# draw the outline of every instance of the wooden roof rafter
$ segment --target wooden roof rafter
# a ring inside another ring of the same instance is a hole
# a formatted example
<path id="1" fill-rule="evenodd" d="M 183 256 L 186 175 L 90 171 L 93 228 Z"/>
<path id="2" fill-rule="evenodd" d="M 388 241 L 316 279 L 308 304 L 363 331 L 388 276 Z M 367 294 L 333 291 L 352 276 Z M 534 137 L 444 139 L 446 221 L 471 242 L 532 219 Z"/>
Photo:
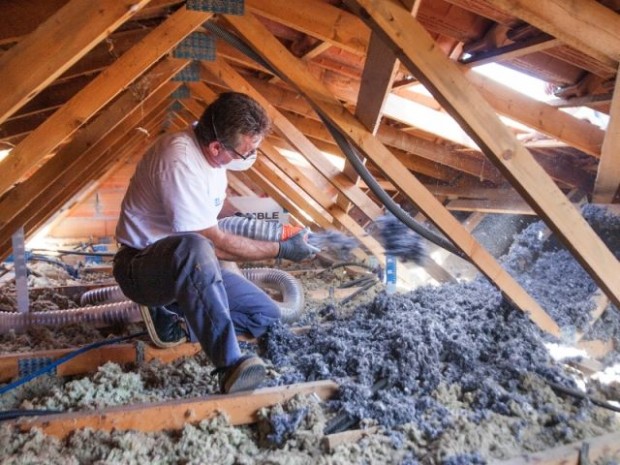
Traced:
<path id="1" fill-rule="evenodd" d="M 549 136 L 576 146 L 596 155 L 600 152 L 600 143 L 602 143 L 602 131 L 592 125 L 567 114 L 555 112 L 551 107 L 524 97 L 512 91 L 510 99 L 514 104 L 509 107 L 503 106 L 498 109 L 506 116 L 528 125 L 537 131 L 541 131 Z M 345 27 L 342 40 L 335 32 L 334 25 L 339 20 L 346 18 L 347 24 L 358 22 L 361 27 L 361 21 L 356 15 L 330 9 L 334 7 L 327 6 L 319 12 L 320 1 L 304 3 L 303 11 L 312 17 L 316 17 L 322 14 L 321 19 L 314 21 L 304 20 L 301 16 L 295 14 L 278 19 L 278 9 L 271 5 L 269 7 L 256 4 L 250 7 L 259 14 L 265 14 L 275 20 L 283 21 L 289 26 L 298 28 L 314 36 L 330 41 L 335 47 L 345 47 L 351 41 L 347 37 Z M 367 45 L 366 35 L 361 35 L 361 45 L 357 46 L 360 53 Z M 544 112 L 546 124 L 541 124 L 542 118 L 531 116 L 540 114 Z M 495 98 L 492 103 L 502 104 L 502 100 Z M 337 92 L 337 88 L 329 87 L 333 92 Z M 586 145 L 579 145 L 588 140 L 595 142 L 586 142 Z M 350 98 L 339 94 L 339 98 Z M 592 137 L 595 131 L 597 140 Z"/>
<path id="2" fill-rule="evenodd" d="M 8 157 L 0 162 L 0 171 L 11 174 L 0 179 L 0 194 L 5 192 L 25 174 L 47 155 L 52 152 L 121 91 L 129 85 L 147 69 L 167 53 L 181 40 L 212 16 L 212 13 L 192 11 L 182 8 L 176 12 L 135 46 L 123 55 L 103 73 L 98 76 L 67 103 L 50 117 L 16 147 L 11 152 Z"/>
<path id="3" fill-rule="evenodd" d="M 359 150 L 378 164 L 382 166 L 387 176 L 428 216 L 432 216 L 435 223 L 457 246 L 467 254 L 481 271 L 496 283 L 501 290 L 520 308 L 530 312 L 532 320 L 545 330 L 559 336 L 559 327 L 521 287 L 475 240 L 416 178 L 410 174 L 394 156 L 329 92 L 321 82 L 308 76 L 307 69 L 279 43 L 263 25 L 251 14 L 243 17 L 225 16 L 226 22 L 258 53 L 276 69 L 285 70 L 288 82 L 293 86 L 334 124 L 349 137 Z M 399 6 L 410 17 L 410 13 Z"/>
<path id="4" fill-rule="evenodd" d="M 140 81 L 143 94 L 138 96 L 130 89 L 126 90 L 115 102 L 101 112 L 90 125 L 78 132 L 71 142 L 66 145 L 40 169 L 23 182 L 13 187 L 0 198 L 0 225 L 3 230 L 9 222 L 31 204 L 33 199 L 43 191 L 54 185 L 72 163 L 81 159 L 87 159 L 99 141 L 134 112 L 144 110 L 145 100 L 167 83 L 168 79 L 189 64 L 187 60 L 167 59 L 158 64 Z M 175 88 L 179 85 L 169 84 L 166 86 Z"/>
<path id="5" fill-rule="evenodd" d="M 59 205 L 64 205 L 90 181 L 99 177 L 108 169 L 111 162 L 136 147 L 140 150 L 145 150 L 144 141 L 148 139 L 148 132 L 134 130 L 137 125 L 149 126 L 150 117 L 157 125 L 161 120 L 161 115 L 167 107 L 168 101 L 160 101 L 163 96 L 165 100 L 174 87 L 167 84 L 168 93 L 164 87 L 159 95 L 155 94 L 142 108 L 143 112 L 134 112 L 127 118 L 113 131 L 102 138 L 92 149 L 87 157 L 81 157 L 68 148 L 66 153 L 73 155 L 73 162 L 66 162 L 63 173 L 43 190 L 31 198 L 26 206 L 13 218 L 7 224 L 3 224 L 0 234 L 0 257 L 5 258 L 11 250 L 11 237 L 15 229 L 23 225 L 27 237 L 31 235 L 49 219 L 53 216 Z M 36 176 L 45 176 L 45 170 L 39 170 L 28 182 L 44 185 Z M 154 108 L 146 105 L 153 104 Z M 63 159 L 59 158 L 58 163 Z"/>
<path id="6" fill-rule="evenodd" d="M 20 41 L 0 58 L 0 82 L 12 90 L 0 99 L 0 124 L 75 63 L 115 29 L 146 5 L 151 0 L 102 0 L 98 3 L 80 0 L 72 0 L 51 16 L 32 33 Z M 47 50 L 48 58 L 44 60 L 40 59 L 42 50 Z M 25 73 L 15 73 L 14 69 L 29 70 Z M 66 34 L 67 29 L 72 34 Z"/>
<path id="7" fill-rule="evenodd" d="M 394 47 L 397 55 L 406 66 L 412 69 L 448 111 L 458 120 L 496 166 L 502 170 L 513 185 L 555 233 L 559 235 L 576 258 L 616 305 L 620 305 L 620 283 L 616 278 L 620 273 L 620 264 L 575 208 L 566 201 L 566 197 L 549 179 L 530 154 L 501 123 L 490 107 L 461 74 L 457 67 L 432 47 L 432 40 L 421 26 L 400 5 L 389 0 L 379 5 L 375 0 L 346 0 L 347 4 L 358 11 L 374 30 L 382 32 L 384 39 Z"/>
<path id="8" fill-rule="evenodd" d="M 620 144 L 620 71 L 618 71 L 616 79 L 616 89 L 613 96 L 611 107 L 610 118 L 602 149 L 601 158 L 598 168 L 592 197 L 593 202 L 608 203 L 612 203 L 620 186 L 620 152 L 618 148 Z"/>

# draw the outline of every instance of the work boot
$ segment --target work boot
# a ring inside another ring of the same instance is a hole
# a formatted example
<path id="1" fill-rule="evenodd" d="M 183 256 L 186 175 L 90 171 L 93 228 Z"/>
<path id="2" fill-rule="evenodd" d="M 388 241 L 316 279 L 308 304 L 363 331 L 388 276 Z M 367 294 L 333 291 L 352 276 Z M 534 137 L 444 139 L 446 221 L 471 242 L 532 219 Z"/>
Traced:
<path id="1" fill-rule="evenodd" d="M 253 390 L 262 382 L 266 374 L 266 370 L 264 362 L 258 357 L 254 355 L 246 355 L 241 357 L 238 361 L 228 367 L 216 368 L 211 374 L 219 375 L 220 392 L 223 394 L 236 393 L 234 392 Z"/>
<path id="2" fill-rule="evenodd" d="M 177 315 L 169 311 L 164 307 L 152 307 L 140 306 L 141 314 L 146 326 L 149 335 L 154 344 L 161 348 L 171 348 L 187 341 L 188 340 L 186 331 L 182 328 L 181 323 L 182 319 Z"/>

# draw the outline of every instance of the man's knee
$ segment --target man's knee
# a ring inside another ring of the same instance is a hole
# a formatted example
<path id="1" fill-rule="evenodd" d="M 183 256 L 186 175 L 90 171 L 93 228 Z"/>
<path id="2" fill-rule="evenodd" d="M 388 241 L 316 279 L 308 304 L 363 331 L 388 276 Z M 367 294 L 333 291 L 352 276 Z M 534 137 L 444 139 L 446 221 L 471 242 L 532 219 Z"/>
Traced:
<path id="1" fill-rule="evenodd" d="M 210 262 L 217 262 L 217 260 L 213 246 L 210 240 L 197 233 L 189 233 L 177 236 L 174 236 L 176 244 L 175 257 L 178 261 L 201 262 L 207 261 Z"/>

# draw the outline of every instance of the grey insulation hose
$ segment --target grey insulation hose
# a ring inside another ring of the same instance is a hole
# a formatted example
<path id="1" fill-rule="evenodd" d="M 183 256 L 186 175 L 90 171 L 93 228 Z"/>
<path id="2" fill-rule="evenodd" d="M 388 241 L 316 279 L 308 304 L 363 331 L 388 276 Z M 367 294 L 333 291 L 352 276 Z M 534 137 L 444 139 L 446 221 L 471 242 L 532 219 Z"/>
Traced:
<path id="1" fill-rule="evenodd" d="M 304 301 L 303 289 L 299 281 L 288 273 L 282 270 L 267 268 L 251 268 L 241 270 L 241 273 L 244 277 L 260 287 L 265 287 L 279 290 L 282 295 L 283 302 L 276 302 L 280 308 L 283 322 L 291 322 L 298 319 L 303 309 Z M 115 300 L 127 299 L 122 293 L 119 286 L 110 286 L 85 292 L 81 299 L 81 304 L 84 305 Z"/>
<path id="2" fill-rule="evenodd" d="M 96 306 L 62 310 L 23 313 L 13 312 L 0 312 L 0 334 L 5 334 L 11 330 L 22 332 L 35 325 L 52 326 L 62 326 L 73 323 L 87 323 L 96 326 L 108 326 L 113 324 L 137 322 L 142 320 L 138 304 L 131 301 L 126 300 L 121 302 L 103 304 Z"/>
<path id="3" fill-rule="evenodd" d="M 111 303 L 112 302 L 119 302 L 129 300 L 123 293 L 118 285 L 104 287 L 90 290 L 83 293 L 80 299 L 80 305 L 84 306 L 87 305 L 92 305 L 103 302 Z"/>
<path id="4" fill-rule="evenodd" d="M 109 286 L 109 287 L 87 291 L 81 299 L 82 305 L 94 304 L 109 300 L 125 299 L 120 301 L 92 306 L 88 306 L 72 309 L 25 313 L 11 312 L 0 312 L 0 334 L 5 334 L 12 330 L 22 332 L 35 325 L 52 326 L 61 326 L 73 323 L 87 323 L 96 326 L 107 326 L 112 324 L 138 322 L 142 321 L 139 305 L 127 299 L 122 293 L 119 286 Z M 303 289 L 299 281 L 285 271 L 267 268 L 252 268 L 242 270 L 243 276 L 260 287 L 275 288 L 282 294 L 283 302 L 276 302 L 281 310 L 283 322 L 292 322 L 298 319 L 303 309 L 304 301 Z"/>
<path id="5" fill-rule="evenodd" d="M 238 216 L 231 216 L 219 220 L 218 225 L 220 229 L 231 234 L 242 236 L 257 240 L 277 242 L 282 236 L 282 225 L 272 221 L 266 221 Z"/>
<path id="6" fill-rule="evenodd" d="M 325 118 L 321 111 L 310 102 L 313 107 L 359 175 L 381 202 L 391 213 L 408 227 L 423 237 L 444 249 L 466 260 L 471 260 L 466 255 L 445 238 L 435 233 L 413 219 L 388 195 L 365 167 L 349 142 L 331 122 Z M 203 26 L 208 30 L 237 49 L 275 75 L 286 81 L 285 77 L 281 75 L 266 61 L 237 36 L 225 30 L 211 21 L 207 21 Z"/>
<path id="7" fill-rule="evenodd" d="M 250 268 L 241 270 L 245 278 L 249 280 L 258 286 L 279 289 L 282 295 L 283 302 L 277 302 L 282 314 L 281 318 L 283 322 L 288 323 L 295 321 L 300 317 L 304 304 L 304 296 L 303 289 L 300 282 L 290 274 L 282 270 L 266 268 Z"/>

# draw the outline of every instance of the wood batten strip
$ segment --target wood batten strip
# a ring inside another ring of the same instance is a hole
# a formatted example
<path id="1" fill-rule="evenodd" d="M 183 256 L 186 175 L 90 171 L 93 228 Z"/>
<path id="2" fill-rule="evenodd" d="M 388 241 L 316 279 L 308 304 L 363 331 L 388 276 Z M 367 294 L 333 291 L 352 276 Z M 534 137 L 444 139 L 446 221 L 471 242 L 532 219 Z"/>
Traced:
<path id="1" fill-rule="evenodd" d="M 2 123 L 81 58 L 102 40 L 147 4 L 151 0 L 100 0 L 95 2 L 88 0 L 72 0 L 51 16 L 34 31 L 20 41 L 0 58 L 0 80 L 5 91 L 0 93 L 0 123 Z"/>
<path id="2" fill-rule="evenodd" d="M 597 126 L 587 121 L 580 120 L 546 103 L 540 102 L 528 97 L 475 71 L 471 70 L 466 73 L 467 79 L 475 85 L 477 89 L 487 101 L 498 113 L 524 124 L 529 127 L 578 149 L 594 157 L 600 157 L 602 144 L 606 133 Z"/>
<path id="3" fill-rule="evenodd" d="M 282 72 L 289 82 L 337 127 L 350 137 L 359 150 L 381 167 L 390 179 L 427 217 L 432 219 L 441 231 L 469 256 L 472 261 L 488 277 L 522 310 L 529 313 L 532 320 L 544 330 L 559 336 L 560 332 L 559 327 L 544 311 L 499 264 L 462 226 L 424 186 L 404 167 L 401 162 L 349 112 L 324 86 L 321 82 L 311 76 L 303 63 L 289 53 L 264 26 L 251 14 L 243 17 L 225 17 L 226 21 L 266 60 L 276 69 Z M 400 10 L 414 20 L 409 12 L 399 6 Z M 439 53 L 433 45 L 429 48 Z M 442 56 L 442 60 L 448 60 Z"/>
<path id="4" fill-rule="evenodd" d="M 477 143 L 523 197 L 556 234 L 560 237 L 582 265 L 616 305 L 620 305 L 620 263 L 614 256 L 531 155 L 505 126 L 478 92 L 464 77 L 456 65 L 447 58 L 436 47 L 433 39 L 420 24 L 395 0 L 380 2 L 376 0 L 346 0 L 347 5 L 351 6 L 375 31 L 382 31 L 384 39 L 390 43 L 400 59 L 425 85 Z"/>
<path id="5" fill-rule="evenodd" d="M 620 59 L 620 37 L 617 33 L 620 29 L 620 16 L 608 8 L 594 0 L 581 0 L 577 2 L 567 2 L 563 0 L 546 0 L 542 2 L 535 0 L 487 0 L 488 3 L 536 27 L 581 52 L 594 58 L 602 63 L 609 71 L 614 72 Z"/>
<path id="6" fill-rule="evenodd" d="M 130 431 L 153 432 L 182 429 L 188 423 L 192 424 L 224 414 L 232 425 L 252 424 L 258 420 L 257 414 L 260 409 L 282 403 L 298 395 L 315 395 L 324 400 L 329 399 L 337 393 L 339 385 L 332 381 L 318 381 L 278 387 L 259 389 L 255 391 L 224 395 L 215 395 L 188 400 L 182 399 L 164 402 L 135 404 L 108 408 L 91 412 L 87 411 L 21 419 L 10 423 L 25 431 L 38 428 L 45 434 L 63 439 L 78 429 L 88 428 L 103 431 Z"/>
<path id="7" fill-rule="evenodd" d="M 137 365 L 154 360 L 159 360 L 164 363 L 169 363 L 179 358 L 192 356 L 201 351 L 200 345 L 196 343 L 187 343 L 168 349 L 159 349 L 142 342 L 118 344 L 97 348 L 84 353 L 58 366 L 55 371 L 56 376 L 66 376 L 77 375 L 96 371 L 101 366 L 109 361 L 120 364 L 133 363 Z M 13 379 L 26 374 L 20 369 L 20 365 L 27 364 L 33 364 L 44 360 L 52 362 L 70 353 L 76 349 L 57 349 L 52 350 L 15 354 L 0 355 L 0 382 L 8 382 Z"/>
<path id="8" fill-rule="evenodd" d="M 57 148 L 117 95 L 174 47 L 180 41 L 211 17 L 212 13 L 192 11 L 181 8 L 173 14 L 141 41 L 120 57 L 109 67 L 86 86 L 60 109 L 52 115 L 12 150 L 9 156 L 0 162 L 0 172 L 5 173 L 0 179 L 0 196 L 49 154 Z"/>
<path id="9" fill-rule="evenodd" d="M 139 94 L 131 88 L 127 90 L 111 105 L 98 114 L 88 126 L 77 132 L 74 138 L 28 179 L 9 190 L 0 200 L 0 227 L 4 227 L 10 220 L 16 216 L 33 201 L 40 192 L 45 190 L 67 171 L 67 167 L 80 158 L 87 158 L 88 154 L 103 137 L 112 131 L 134 112 L 144 113 L 144 102 L 156 91 L 166 84 L 168 80 L 187 65 L 189 61 L 174 59 L 166 59 L 159 63 L 138 82 Z"/>
<path id="10" fill-rule="evenodd" d="M 590 463 L 594 463 L 597 459 L 618 457 L 620 450 L 620 432 L 615 432 L 604 435 L 590 438 L 564 446 L 562 446 L 544 451 L 528 454 L 508 460 L 490 462 L 491 465 L 576 465 Z M 587 444 L 587 452 L 584 458 L 586 461 L 580 459 L 581 452 Z"/>
<path id="11" fill-rule="evenodd" d="M 68 162 L 60 176 L 28 203 L 27 207 L 0 230 L 0 258 L 5 257 L 11 248 L 10 237 L 17 227 L 26 224 L 26 236 L 30 235 L 57 211 L 58 207 L 63 205 L 91 180 L 103 174 L 108 167 L 111 160 L 115 160 L 124 153 L 130 136 L 143 141 L 141 145 L 143 151 L 153 141 L 148 142 L 147 134 L 134 130 L 137 125 L 147 126 L 144 121 L 167 105 L 166 98 L 180 83 L 167 83 L 160 90 L 143 102 L 140 107 L 134 107 L 135 111 L 130 113 L 115 130 L 103 137 L 92 150 L 83 154 L 72 152 L 75 159 Z M 39 170 L 33 176 L 45 175 L 46 170 Z"/>

